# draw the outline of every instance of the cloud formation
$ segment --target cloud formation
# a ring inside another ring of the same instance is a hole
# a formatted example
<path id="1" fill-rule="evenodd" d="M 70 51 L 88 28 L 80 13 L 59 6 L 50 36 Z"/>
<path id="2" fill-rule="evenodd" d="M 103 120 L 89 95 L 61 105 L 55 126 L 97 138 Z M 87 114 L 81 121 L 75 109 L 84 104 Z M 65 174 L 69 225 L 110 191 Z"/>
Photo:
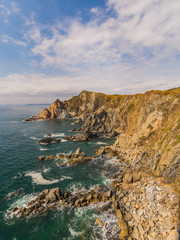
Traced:
<path id="1" fill-rule="evenodd" d="M 180 19 L 179 15 L 180 9 L 180 1 L 172 0 L 170 5 L 169 0 L 153 0 L 149 1 L 141 0 L 130 0 L 126 1 L 118 0 L 108 0 L 105 13 L 107 17 L 110 10 L 117 14 L 111 14 L 102 21 L 102 14 L 91 19 L 88 23 L 84 24 L 78 19 L 68 19 L 52 26 L 42 26 L 34 24 L 27 33 L 28 37 L 35 43 L 31 50 L 32 54 L 41 57 L 41 62 L 43 66 L 50 66 L 54 68 L 65 68 L 71 66 L 76 66 L 80 64 L 104 64 L 111 65 L 117 63 L 124 64 L 124 57 L 129 64 L 133 60 L 145 63 L 156 64 L 161 60 L 167 57 L 173 57 L 175 53 L 180 52 L 180 36 L 179 32 L 180 28 Z M 98 8 L 92 8 L 90 13 L 98 13 Z M 42 32 L 48 31 L 48 36 Z"/>
<path id="2" fill-rule="evenodd" d="M 179 65 L 180 57 L 180 1 L 174 0 L 149 0 L 106 0 L 106 8 L 94 7 L 89 10 L 90 20 L 85 22 L 79 16 L 76 18 L 67 18 L 59 20 L 52 24 L 44 24 L 36 21 L 36 13 L 32 14 L 31 18 L 23 17 L 25 19 L 21 33 L 24 36 L 20 39 L 16 39 L 7 35 L 1 35 L 1 42 L 14 44 L 25 49 L 31 60 L 29 66 L 38 66 L 40 74 L 34 71 L 19 74 L 11 73 L 4 77 L 0 77 L 0 94 L 2 98 L 11 94 L 11 96 L 22 96 L 26 95 L 28 99 L 34 96 L 42 100 L 47 99 L 64 96 L 69 93 L 74 94 L 84 89 L 109 93 L 131 93 L 142 92 L 152 89 L 166 89 L 178 86 L 180 73 Z M 54 71 L 53 76 L 49 74 L 47 75 L 48 70 Z M 14 4 L 14 12 L 19 10 Z M 5 9 L 4 14 L 9 14 Z M 0 9 L 4 9 L 1 4 Z"/>

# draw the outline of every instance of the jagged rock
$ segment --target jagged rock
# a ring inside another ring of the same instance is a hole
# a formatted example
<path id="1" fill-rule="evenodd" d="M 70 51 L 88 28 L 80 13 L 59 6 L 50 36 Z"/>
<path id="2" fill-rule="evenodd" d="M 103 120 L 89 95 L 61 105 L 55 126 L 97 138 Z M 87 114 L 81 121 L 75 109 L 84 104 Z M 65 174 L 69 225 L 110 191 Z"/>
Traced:
<path id="1" fill-rule="evenodd" d="M 17 211 L 19 209 L 17 207 L 13 207 L 15 208 L 11 209 L 11 213 L 13 213 Z"/>
<path id="2" fill-rule="evenodd" d="M 89 141 L 97 137 L 97 134 L 95 133 L 80 133 L 78 134 L 77 134 L 73 136 L 66 136 L 62 138 L 69 141 L 81 141 L 79 142 Z"/>
<path id="3" fill-rule="evenodd" d="M 46 203 L 50 203 L 48 202 L 52 203 L 57 201 L 60 200 L 61 193 L 59 188 L 53 188 L 55 189 L 51 189 L 48 193 L 45 198 Z"/>
<path id="4" fill-rule="evenodd" d="M 48 137 L 41 139 L 39 142 L 39 144 L 44 144 L 57 143 L 61 141 L 61 139 L 57 138 Z"/>
<path id="5" fill-rule="evenodd" d="M 107 211 L 110 207 L 111 209 L 112 203 L 110 200 L 109 202 L 105 203 L 100 207 L 99 208 L 100 211 L 102 212 Z"/>
<path id="6" fill-rule="evenodd" d="M 80 155 L 82 152 L 83 151 L 79 148 L 78 148 L 75 153 L 75 155 Z"/>
<path id="7" fill-rule="evenodd" d="M 106 194 L 106 195 L 109 199 L 112 195 L 112 191 L 110 189 Z"/>
<path id="8" fill-rule="evenodd" d="M 46 108 L 44 109 L 43 109 L 37 117 L 39 119 L 47 120 L 48 119 L 52 116 L 51 115 L 50 111 Z"/>
<path id="9" fill-rule="evenodd" d="M 123 182 L 126 183 L 131 183 L 133 181 L 133 177 L 131 173 L 127 173 L 127 175 L 126 173 L 123 179 Z"/>
<path id="10" fill-rule="evenodd" d="M 122 95 L 112 96 L 93 92 L 83 91 L 77 96 L 62 102 L 58 99 L 53 103 L 51 105 L 49 109 L 44 109 L 40 114 L 29 119 L 26 121 L 32 121 L 41 119 L 73 117 L 80 118 L 84 123 L 81 128 L 82 134 L 75 137 L 71 140 L 78 141 L 86 141 L 104 135 L 120 133 L 112 149 L 117 151 L 120 157 L 130 163 L 133 168 L 145 168 L 150 169 L 158 176 L 162 175 L 169 178 L 174 181 L 180 178 L 179 171 L 180 173 L 179 158 L 179 142 L 177 138 L 179 129 L 178 124 L 178 115 L 180 107 L 180 103 L 179 96 L 180 88 L 164 91 L 150 91 L 143 94 L 138 94 L 130 96 L 120 96 Z M 94 136 L 89 136 L 90 132 Z"/>
<path id="11" fill-rule="evenodd" d="M 45 160 L 45 157 L 43 156 L 39 156 L 38 159 L 39 160 L 41 161 Z"/>
<path id="12" fill-rule="evenodd" d="M 119 238 L 122 239 L 128 238 L 126 237 L 129 235 L 128 226 L 124 219 L 123 218 L 122 214 L 120 209 L 119 208 L 116 212 L 118 217 L 118 226 L 121 230 L 120 235 L 119 233 Z"/>
<path id="13" fill-rule="evenodd" d="M 82 152 L 80 148 L 78 148 L 75 153 L 69 154 L 59 154 L 55 157 L 58 159 L 63 160 L 63 161 L 58 162 L 55 164 L 64 166 L 69 165 L 73 165 L 86 162 L 91 160 L 97 158 L 96 156 L 85 156 L 87 155 L 83 152 Z M 67 161 L 64 161 L 65 160 Z"/>
<path id="14" fill-rule="evenodd" d="M 104 225 L 104 223 L 98 218 L 96 218 L 96 223 L 101 227 L 105 226 Z"/>

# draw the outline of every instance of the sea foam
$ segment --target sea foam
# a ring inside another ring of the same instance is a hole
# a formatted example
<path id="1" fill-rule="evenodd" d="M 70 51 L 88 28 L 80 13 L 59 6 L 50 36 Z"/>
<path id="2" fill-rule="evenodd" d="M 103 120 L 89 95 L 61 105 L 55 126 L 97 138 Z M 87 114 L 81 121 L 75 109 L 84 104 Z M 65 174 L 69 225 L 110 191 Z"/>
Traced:
<path id="1" fill-rule="evenodd" d="M 40 148 L 40 151 L 48 151 L 50 149 L 44 148 Z"/>
<path id="2" fill-rule="evenodd" d="M 38 185 L 48 185 L 53 184 L 59 182 L 59 180 L 57 179 L 52 180 L 48 180 L 43 178 L 42 174 L 37 172 L 31 171 L 32 172 L 28 172 L 24 175 L 26 176 L 30 176 L 32 179 L 33 183 L 37 184 Z"/>
<path id="3" fill-rule="evenodd" d="M 51 134 L 46 134 L 42 137 L 62 137 L 66 135 L 63 133 L 53 133 Z"/>
<path id="4" fill-rule="evenodd" d="M 100 145 L 109 145 L 107 143 L 103 142 L 98 142 L 95 144 Z"/>

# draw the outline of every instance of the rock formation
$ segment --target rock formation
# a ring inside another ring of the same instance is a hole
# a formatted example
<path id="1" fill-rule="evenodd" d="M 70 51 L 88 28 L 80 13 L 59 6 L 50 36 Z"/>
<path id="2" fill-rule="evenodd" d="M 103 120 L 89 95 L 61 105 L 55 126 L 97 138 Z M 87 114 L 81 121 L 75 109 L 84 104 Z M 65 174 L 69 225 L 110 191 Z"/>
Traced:
<path id="1" fill-rule="evenodd" d="M 115 225 L 109 226 L 102 219 L 97 218 L 95 223 L 107 233 L 107 239 L 147 239 L 151 240 L 156 239 L 160 240 L 164 239 L 171 240 L 178 240 L 178 223 L 180 168 L 180 126 L 179 122 L 180 112 L 180 88 L 163 91 L 149 91 L 144 94 L 128 95 L 105 95 L 105 94 L 83 91 L 77 96 L 73 97 L 69 100 L 61 102 L 58 99 L 47 109 L 42 110 L 40 114 L 25 121 L 33 121 L 41 119 L 62 119 L 77 118 L 77 121 L 83 123 L 82 127 L 74 131 L 82 131 L 74 136 L 67 136 L 63 138 L 72 141 L 87 141 L 104 135 L 118 138 L 112 146 L 102 147 L 96 151 L 97 155 L 104 155 L 104 159 L 116 158 L 122 164 L 120 172 L 108 177 L 113 180 L 109 189 L 89 190 L 83 192 L 71 193 L 67 192 L 63 193 L 58 189 L 45 190 L 41 193 L 25 207 L 19 208 L 16 207 L 10 211 L 15 215 L 28 216 L 46 212 L 58 204 L 62 204 L 71 207 L 83 207 L 90 204 L 105 203 L 98 208 L 101 212 L 113 215 L 115 220 Z M 79 148 L 74 154 L 64 154 L 45 156 L 40 156 L 39 160 L 59 159 L 58 165 L 73 165 L 91 160 L 94 157 L 88 157 Z"/>
<path id="2" fill-rule="evenodd" d="M 71 99 L 63 102 L 57 99 L 54 103 L 52 103 L 49 109 L 42 110 L 40 114 L 25 121 L 32 121 L 42 119 L 48 119 L 55 118 L 60 119 L 77 118 L 85 124 L 79 130 L 83 132 L 71 137 L 67 137 L 68 140 L 79 141 L 84 141 L 92 139 L 105 134 L 111 136 L 119 136 L 112 149 L 118 152 L 124 160 L 136 167 L 141 168 L 141 167 L 150 168 L 156 175 L 166 177 L 173 181 L 178 181 L 180 178 L 180 173 L 179 158 L 180 154 L 179 127 L 180 101 L 180 88 L 164 91 L 149 91 L 144 94 L 128 95 L 104 95 L 106 94 L 83 91 L 77 96 L 72 97 Z"/>

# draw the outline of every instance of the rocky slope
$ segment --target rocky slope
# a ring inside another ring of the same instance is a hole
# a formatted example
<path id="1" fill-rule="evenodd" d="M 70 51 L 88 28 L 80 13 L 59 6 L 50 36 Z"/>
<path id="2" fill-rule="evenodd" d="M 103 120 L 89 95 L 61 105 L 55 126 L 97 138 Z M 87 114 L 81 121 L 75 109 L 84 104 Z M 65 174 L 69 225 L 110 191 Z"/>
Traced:
<path id="1" fill-rule="evenodd" d="M 77 96 L 73 97 L 69 100 L 61 102 L 59 99 L 52 103 L 49 109 L 43 109 L 40 114 L 25 121 L 30 121 L 42 119 L 50 119 L 54 118 L 61 119 L 77 118 L 84 123 L 81 128 L 82 134 L 77 135 L 75 138 L 76 141 L 89 139 L 88 136 L 94 136 L 96 137 L 104 135 L 114 136 L 119 135 L 115 143 L 111 148 L 119 157 L 135 168 L 142 169 L 151 170 L 155 175 L 167 177 L 172 182 L 179 183 L 180 177 L 180 149 L 179 128 L 180 124 L 179 120 L 180 112 L 180 88 L 164 91 L 149 91 L 144 94 L 128 95 L 104 95 L 106 94 L 83 91 Z"/>

